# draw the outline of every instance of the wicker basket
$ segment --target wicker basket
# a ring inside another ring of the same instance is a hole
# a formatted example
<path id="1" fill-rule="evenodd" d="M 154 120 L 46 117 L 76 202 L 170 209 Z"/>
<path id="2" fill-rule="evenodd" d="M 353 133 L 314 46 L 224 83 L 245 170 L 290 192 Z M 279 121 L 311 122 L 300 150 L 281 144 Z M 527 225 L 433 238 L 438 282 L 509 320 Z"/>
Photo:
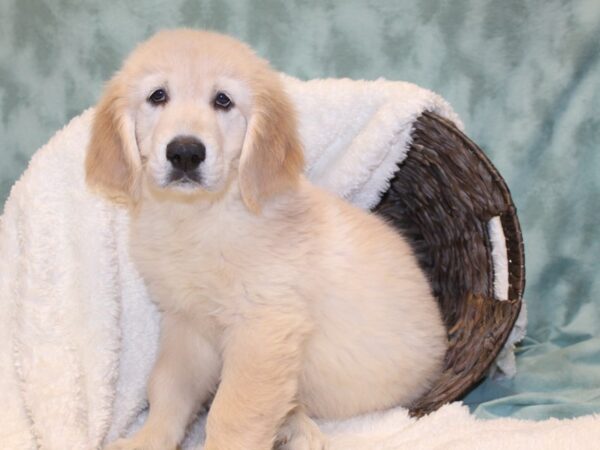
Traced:
<path id="1" fill-rule="evenodd" d="M 525 280 L 523 241 L 517 214 L 508 189 L 503 179 L 481 150 L 450 122 L 428 111 L 420 116 L 413 129 L 411 148 L 392 180 L 390 187 L 374 210 L 400 229 L 411 242 L 421 265 L 428 275 L 434 292 L 439 302 L 448 332 L 449 346 L 442 376 L 429 392 L 412 405 L 411 415 L 421 416 L 435 410 L 445 403 L 461 398 L 483 378 L 507 339 L 520 311 Z M 500 217 L 506 241 L 509 265 L 509 298 L 502 302 L 494 298 L 493 286 L 494 274 L 487 224 L 490 218 Z"/>

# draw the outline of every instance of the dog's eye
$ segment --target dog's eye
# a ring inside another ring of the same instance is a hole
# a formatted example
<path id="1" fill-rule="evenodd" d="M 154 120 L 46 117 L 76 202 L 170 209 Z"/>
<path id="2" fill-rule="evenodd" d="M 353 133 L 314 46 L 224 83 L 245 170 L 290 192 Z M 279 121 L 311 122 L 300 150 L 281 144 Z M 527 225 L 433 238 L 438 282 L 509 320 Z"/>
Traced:
<path id="1" fill-rule="evenodd" d="M 156 105 L 163 104 L 167 102 L 168 98 L 166 91 L 164 89 L 160 88 L 152 92 L 152 93 L 148 98 L 148 100 L 151 104 Z"/>
<path id="2" fill-rule="evenodd" d="M 227 95 L 221 92 L 220 92 L 215 96 L 214 103 L 215 108 L 217 108 L 222 109 L 227 111 L 228 110 L 233 106 L 233 102 L 231 100 Z"/>

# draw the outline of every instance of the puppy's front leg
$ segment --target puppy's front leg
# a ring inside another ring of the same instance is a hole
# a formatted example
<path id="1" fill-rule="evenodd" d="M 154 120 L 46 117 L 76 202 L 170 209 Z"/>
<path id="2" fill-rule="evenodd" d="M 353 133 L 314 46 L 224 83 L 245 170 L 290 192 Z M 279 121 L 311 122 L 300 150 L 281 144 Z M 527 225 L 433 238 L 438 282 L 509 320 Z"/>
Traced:
<path id="1" fill-rule="evenodd" d="M 197 326 L 180 316 L 165 314 L 162 319 L 159 355 L 152 372 L 148 386 L 149 414 L 144 426 L 132 438 L 117 440 L 104 450 L 174 450 L 183 437 L 189 420 L 202 403 L 206 401 L 216 388 L 220 366 L 220 358 L 213 347 L 198 331 Z"/>
<path id="2" fill-rule="evenodd" d="M 305 314 L 297 311 L 270 311 L 259 316 L 242 318 L 238 324 L 234 325 L 226 337 L 221 383 L 209 412 L 207 424 L 207 439 L 204 450 L 271 450 L 278 430 L 288 413 L 295 405 L 299 374 L 304 344 L 310 329 L 310 322 Z"/>

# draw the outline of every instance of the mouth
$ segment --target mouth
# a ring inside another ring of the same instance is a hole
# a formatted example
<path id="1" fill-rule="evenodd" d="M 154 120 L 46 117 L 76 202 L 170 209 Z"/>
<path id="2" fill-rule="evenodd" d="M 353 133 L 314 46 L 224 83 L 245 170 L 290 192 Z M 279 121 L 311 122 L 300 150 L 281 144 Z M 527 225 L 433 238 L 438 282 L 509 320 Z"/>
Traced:
<path id="1" fill-rule="evenodd" d="M 175 187 L 179 187 L 190 188 L 202 185 L 201 184 L 201 178 L 199 172 L 186 172 L 178 170 L 173 170 L 170 174 L 167 181 L 167 185 Z"/>
<path id="2" fill-rule="evenodd" d="M 186 172 L 179 170 L 174 170 L 169 174 L 168 183 L 195 183 L 200 184 L 200 174 L 197 172 Z"/>

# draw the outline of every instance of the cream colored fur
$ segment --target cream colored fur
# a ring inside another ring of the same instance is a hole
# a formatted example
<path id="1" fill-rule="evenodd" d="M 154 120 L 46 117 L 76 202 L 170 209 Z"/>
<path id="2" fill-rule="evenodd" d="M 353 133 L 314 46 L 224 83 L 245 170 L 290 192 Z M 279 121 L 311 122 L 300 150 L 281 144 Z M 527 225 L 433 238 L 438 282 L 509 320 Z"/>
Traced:
<path id="1" fill-rule="evenodd" d="M 208 32 L 180 30 L 162 32 L 137 48 L 111 82 L 97 109 L 86 165 L 88 183 L 132 204 L 131 253 L 162 313 L 160 352 L 148 386 L 150 412 L 146 424 L 134 437 L 110 444 L 109 449 L 173 449 L 182 440 L 188 422 L 203 404 L 209 403 L 206 450 L 270 450 L 274 445 L 291 450 L 324 448 L 327 444 L 310 418 L 341 418 L 409 403 L 424 393 L 439 374 L 446 348 L 445 330 L 435 300 L 409 246 L 396 231 L 382 221 L 309 184 L 301 175 L 302 156 L 293 109 L 276 74 L 244 45 L 231 38 Z M 206 144 L 206 160 L 200 165 L 201 183 L 169 184 L 165 146 L 174 136 L 193 135 Z M 213 97 L 217 91 L 226 92 L 236 105 L 228 112 L 213 108 Z M 169 91 L 169 102 L 157 108 L 146 100 L 158 86 Z"/>

